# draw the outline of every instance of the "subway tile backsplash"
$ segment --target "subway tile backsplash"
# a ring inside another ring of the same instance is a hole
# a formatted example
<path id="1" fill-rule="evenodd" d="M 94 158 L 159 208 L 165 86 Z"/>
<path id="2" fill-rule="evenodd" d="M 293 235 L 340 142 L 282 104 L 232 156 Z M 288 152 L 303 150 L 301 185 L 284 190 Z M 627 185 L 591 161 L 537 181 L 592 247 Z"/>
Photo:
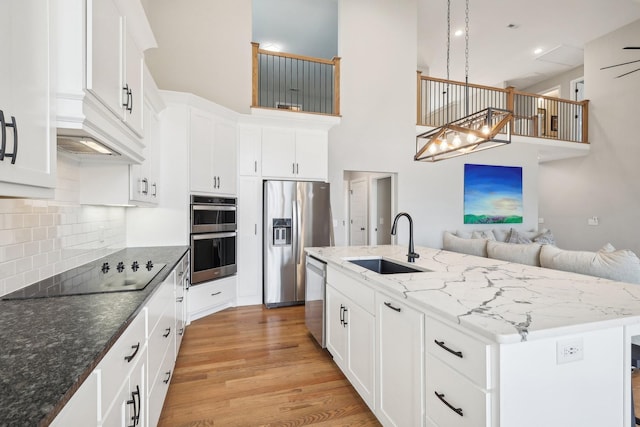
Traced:
<path id="1" fill-rule="evenodd" d="M 7 199 L 0 199 L 0 295 L 6 294 L 35 282 L 96 259 L 123 248 L 126 241 L 126 215 L 124 207 L 90 206 L 80 205 L 77 199 L 77 187 L 81 184 L 77 178 L 77 164 L 70 160 L 58 159 L 58 183 L 55 200 Z"/>

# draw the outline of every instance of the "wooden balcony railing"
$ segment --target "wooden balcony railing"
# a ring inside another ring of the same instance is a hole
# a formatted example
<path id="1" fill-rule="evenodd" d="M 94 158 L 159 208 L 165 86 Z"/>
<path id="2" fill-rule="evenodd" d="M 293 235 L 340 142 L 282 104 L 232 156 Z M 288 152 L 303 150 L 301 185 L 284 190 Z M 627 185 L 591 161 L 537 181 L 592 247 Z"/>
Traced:
<path id="1" fill-rule="evenodd" d="M 335 57 L 330 60 L 286 53 L 277 52 L 261 49 L 258 43 L 252 43 L 252 107 L 288 110 L 292 111 L 333 115 L 340 115 L 340 57 Z"/>
<path id="2" fill-rule="evenodd" d="M 432 127 L 437 127 L 466 116 L 474 112 L 490 107 L 512 110 L 514 115 L 511 125 L 511 131 L 513 135 L 527 136 L 582 143 L 588 143 L 588 100 L 574 101 L 518 91 L 511 87 L 504 89 L 446 80 L 423 76 L 418 71 L 417 88 L 417 124 Z"/>

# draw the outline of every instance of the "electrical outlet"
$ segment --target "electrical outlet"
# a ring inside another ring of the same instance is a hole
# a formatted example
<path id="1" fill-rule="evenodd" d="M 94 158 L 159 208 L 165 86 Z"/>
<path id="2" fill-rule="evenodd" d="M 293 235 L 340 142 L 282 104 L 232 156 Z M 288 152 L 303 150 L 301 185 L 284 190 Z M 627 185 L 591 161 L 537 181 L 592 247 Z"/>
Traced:
<path id="1" fill-rule="evenodd" d="M 538 219 L 538 223 L 541 224 L 545 223 L 544 222 L 544 218 L 543 217 L 539 217 Z"/>
<path id="2" fill-rule="evenodd" d="M 565 340 L 557 342 L 557 364 L 561 364 L 579 361 L 584 358 L 584 352 L 583 341 L 580 337 L 580 339 Z"/>
<path id="3" fill-rule="evenodd" d="M 593 226 L 598 226 L 599 224 L 599 218 L 596 216 L 592 216 L 594 217 L 588 218 L 587 223 L 588 225 Z"/>

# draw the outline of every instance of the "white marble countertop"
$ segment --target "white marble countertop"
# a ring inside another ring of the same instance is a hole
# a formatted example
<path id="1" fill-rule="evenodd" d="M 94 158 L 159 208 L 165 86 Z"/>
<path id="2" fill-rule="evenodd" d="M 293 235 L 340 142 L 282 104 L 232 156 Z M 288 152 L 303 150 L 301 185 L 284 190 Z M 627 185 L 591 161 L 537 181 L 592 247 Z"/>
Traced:
<path id="1" fill-rule="evenodd" d="M 332 265 L 358 274 L 364 281 L 407 300 L 431 313 L 457 323 L 497 343 L 510 343 L 563 335 L 628 324 L 640 323 L 640 285 L 629 284 L 588 276 L 422 247 L 415 247 L 420 256 L 414 264 L 407 263 L 407 246 L 367 246 L 363 247 L 343 247 L 305 248 L 308 253 Z M 347 259 L 381 257 L 431 271 L 425 272 L 381 275 L 349 262 Z"/>

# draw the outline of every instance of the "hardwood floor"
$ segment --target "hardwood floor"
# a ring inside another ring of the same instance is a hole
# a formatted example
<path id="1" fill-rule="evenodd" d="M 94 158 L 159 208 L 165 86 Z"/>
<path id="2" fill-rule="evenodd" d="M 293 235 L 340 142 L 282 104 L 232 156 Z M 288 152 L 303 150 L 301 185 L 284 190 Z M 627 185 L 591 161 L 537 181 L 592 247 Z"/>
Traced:
<path id="1" fill-rule="evenodd" d="M 332 360 L 328 352 L 320 348 L 309 334 L 304 323 L 304 305 L 266 310 L 262 305 L 228 309 L 194 322 L 187 328 L 159 423 L 160 427 L 251 426 L 380 426 L 377 420 Z"/>

